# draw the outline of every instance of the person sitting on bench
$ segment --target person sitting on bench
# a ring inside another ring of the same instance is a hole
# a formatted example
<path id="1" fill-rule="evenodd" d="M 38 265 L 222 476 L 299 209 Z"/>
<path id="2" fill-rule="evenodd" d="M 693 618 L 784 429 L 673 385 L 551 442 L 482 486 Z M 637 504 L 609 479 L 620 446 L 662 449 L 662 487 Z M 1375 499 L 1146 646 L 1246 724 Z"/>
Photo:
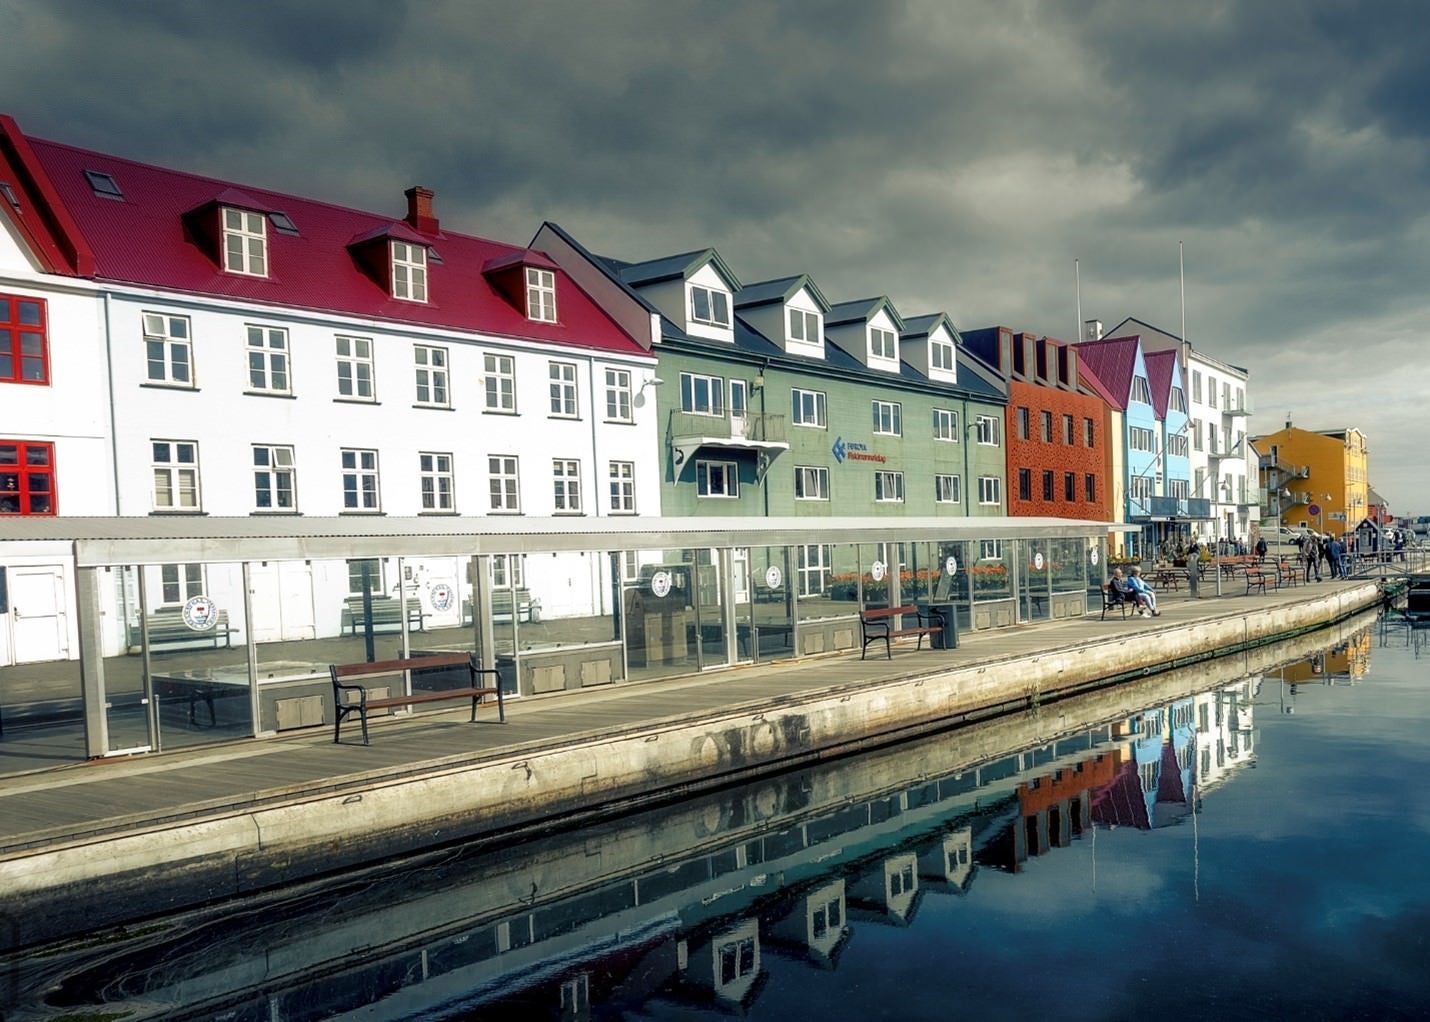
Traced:
<path id="1" fill-rule="evenodd" d="M 1126 580 L 1127 588 L 1132 592 L 1140 607 L 1138 613 L 1142 616 L 1160 616 L 1160 612 L 1157 608 L 1157 598 L 1155 593 L 1141 577 L 1141 568 L 1134 565 L 1130 570 L 1130 577 Z"/>

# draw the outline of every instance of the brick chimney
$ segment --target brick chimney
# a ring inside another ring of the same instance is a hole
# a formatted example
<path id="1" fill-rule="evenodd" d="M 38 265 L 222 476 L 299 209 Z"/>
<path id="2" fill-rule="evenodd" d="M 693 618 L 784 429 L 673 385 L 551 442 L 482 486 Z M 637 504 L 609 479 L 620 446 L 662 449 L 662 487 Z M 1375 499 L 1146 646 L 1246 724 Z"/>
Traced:
<path id="1" fill-rule="evenodd" d="M 439 222 L 433 213 L 433 205 L 434 191 L 422 186 L 413 186 L 404 192 L 408 202 L 406 221 L 416 231 L 423 234 L 437 234 L 439 230 Z"/>

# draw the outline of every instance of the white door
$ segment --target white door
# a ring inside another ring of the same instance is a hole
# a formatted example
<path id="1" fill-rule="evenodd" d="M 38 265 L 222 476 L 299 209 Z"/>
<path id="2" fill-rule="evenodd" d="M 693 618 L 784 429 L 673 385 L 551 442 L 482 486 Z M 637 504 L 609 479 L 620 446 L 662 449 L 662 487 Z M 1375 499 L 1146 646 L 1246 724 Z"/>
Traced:
<path id="1" fill-rule="evenodd" d="M 69 631 L 63 567 L 58 565 L 11 567 L 8 572 L 10 639 L 14 663 L 28 663 L 66 659 L 69 655 Z"/>
<path id="2" fill-rule="evenodd" d="M 744 438 L 747 434 L 747 383 L 742 380 L 730 380 L 730 386 L 729 401 L 732 438 Z"/>
<path id="3" fill-rule="evenodd" d="M 259 643 L 311 639 L 316 637 L 313 585 L 311 566 L 303 561 L 283 561 L 252 565 L 250 574 L 254 640 Z"/>

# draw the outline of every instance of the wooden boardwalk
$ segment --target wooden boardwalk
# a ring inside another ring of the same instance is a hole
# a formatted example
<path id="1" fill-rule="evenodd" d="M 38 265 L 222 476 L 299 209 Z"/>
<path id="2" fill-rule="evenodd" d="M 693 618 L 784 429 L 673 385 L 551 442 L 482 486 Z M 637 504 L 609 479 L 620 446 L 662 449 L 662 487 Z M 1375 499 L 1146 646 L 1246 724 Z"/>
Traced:
<path id="1" fill-rule="evenodd" d="M 506 725 L 495 723 L 494 708 L 484 709 L 477 724 L 468 723 L 465 705 L 446 712 L 389 718 L 374 723 L 372 745 L 333 744 L 331 729 L 118 759 L 74 764 L 72 750 L 56 746 L 46 751 L 39 736 L 5 736 L 0 753 L 28 741 L 23 762 L 44 765 L 47 755 L 66 765 L 0 776 L 0 859 L 29 850 L 80 843 L 95 837 L 317 796 L 381 781 L 447 770 L 479 759 L 584 743 L 599 744 L 603 738 L 666 721 L 722 715 L 737 707 L 807 693 L 868 686 L 939 672 L 951 666 L 1025 658 L 1151 629 L 1172 629 L 1318 596 L 1356 583 L 1329 582 L 1244 596 L 1245 582 L 1225 581 L 1222 596 L 1193 600 L 1185 590 L 1161 596 L 1162 616 L 1150 619 L 1110 612 L 1104 622 L 1097 615 L 962 635 L 959 649 L 914 651 L 912 644 L 898 645 L 889 661 L 871 647 L 867 660 L 848 652 L 817 658 L 750 666 L 691 676 L 508 701 Z"/>

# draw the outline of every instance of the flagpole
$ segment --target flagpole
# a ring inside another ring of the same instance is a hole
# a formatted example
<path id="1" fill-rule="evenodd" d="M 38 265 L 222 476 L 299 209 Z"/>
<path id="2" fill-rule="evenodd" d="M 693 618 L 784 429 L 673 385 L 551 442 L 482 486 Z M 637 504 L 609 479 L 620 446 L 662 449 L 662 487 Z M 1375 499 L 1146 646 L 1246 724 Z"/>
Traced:
<path id="1" fill-rule="evenodd" d="M 1082 329 L 1082 319 L 1080 299 L 1080 272 L 1079 261 L 1076 257 L 1074 261 L 1075 274 L 1076 315 L 1077 319 L 1074 335 L 1075 342 L 1083 339 L 1081 335 Z"/>

